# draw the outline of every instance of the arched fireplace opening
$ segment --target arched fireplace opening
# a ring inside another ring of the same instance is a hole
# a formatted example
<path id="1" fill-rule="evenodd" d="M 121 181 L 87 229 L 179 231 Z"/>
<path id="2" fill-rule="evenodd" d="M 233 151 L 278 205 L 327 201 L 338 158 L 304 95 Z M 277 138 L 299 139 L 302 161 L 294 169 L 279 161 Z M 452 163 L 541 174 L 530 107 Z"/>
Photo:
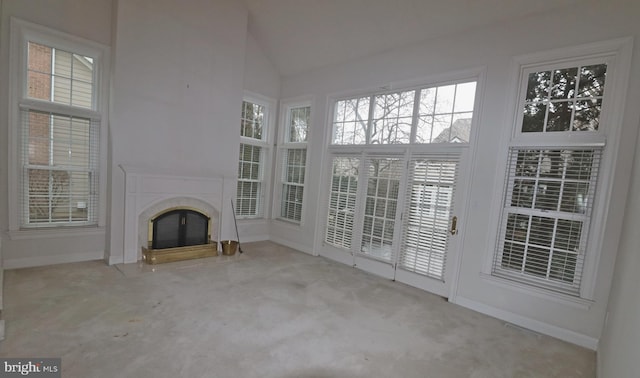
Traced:
<path id="1" fill-rule="evenodd" d="M 199 212 L 188 209 L 178 209 L 169 211 L 162 214 L 151 220 L 152 224 L 152 249 L 158 249 L 171 248 L 205 244 L 208 243 L 210 236 L 209 230 L 210 218 Z"/>
<path id="2" fill-rule="evenodd" d="M 185 207 L 174 207 L 163 210 L 148 219 L 148 240 L 147 247 L 142 248 L 143 260 L 150 264 L 155 264 L 204 257 L 217 256 L 217 241 L 211 240 L 212 222 L 211 216 L 195 208 Z"/>

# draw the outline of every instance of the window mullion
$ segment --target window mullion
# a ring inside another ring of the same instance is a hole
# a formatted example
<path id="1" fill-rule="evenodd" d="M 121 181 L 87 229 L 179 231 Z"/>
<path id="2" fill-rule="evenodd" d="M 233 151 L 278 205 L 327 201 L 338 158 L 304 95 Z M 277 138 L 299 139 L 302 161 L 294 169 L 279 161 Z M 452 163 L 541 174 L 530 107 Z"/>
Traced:
<path id="1" fill-rule="evenodd" d="M 412 121 L 410 139 L 410 143 L 415 143 L 416 137 L 419 114 L 420 102 L 420 97 L 421 89 L 416 89 L 414 95 L 414 105 L 412 117 Z"/>

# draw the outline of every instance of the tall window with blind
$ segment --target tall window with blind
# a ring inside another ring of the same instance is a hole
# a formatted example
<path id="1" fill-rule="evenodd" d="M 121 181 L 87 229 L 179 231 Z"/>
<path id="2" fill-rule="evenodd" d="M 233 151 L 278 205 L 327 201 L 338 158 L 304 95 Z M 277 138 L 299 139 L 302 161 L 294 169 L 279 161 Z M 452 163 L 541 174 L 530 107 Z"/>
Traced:
<path id="1" fill-rule="evenodd" d="M 264 174 L 266 157 L 269 147 L 267 141 L 267 132 L 268 118 L 266 105 L 250 101 L 243 101 L 242 105 L 240 134 L 241 138 L 238 169 L 238 177 L 236 199 L 236 215 L 243 218 L 257 218 L 263 216 L 264 206 Z"/>
<path id="2" fill-rule="evenodd" d="M 284 132 L 284 141 L 282 145 L 282 182 L 281 191 L 280 211 L 279 218 L 297 223 L 301 222 L 302 217 L 307 159 L 307 136 L 310 123 L 310 106 L 288 107 L 286 118 L 286 126 Z"/>
<path id="3" fill-rule="evenodd" d="M 19 109 L 19 148 L 20 154 L 19 187 L 20 226 L 27 227 L 87 225 L 98 224 L 99 139 L 101 116 L 96 98 L 99 88 L 97 70 L 99 57 L 84 53 L 81 45 L 75 50 L 65 43 L 64 48 L 52 43 L 35 38 L 25 38 L 20 46 L 23 56 L 17 102 Z"/>
<path id="4" fill-rule="evenodd" d="M 603 105 L 606 101 L 605 83 L 607 75 L 606 62 L 590 60 L 565 64 L 561 66 L 542 69 L 535 67 L 523 70 L 522 76 L 520 109 L 515 136 L 509 149 L 503 208 L 498 243 L 493 265 L 493 275 L 572 295 L 579 295 L 593 212 L 597 191 L 599 170 L 606 140 L 601 128 Z"/>

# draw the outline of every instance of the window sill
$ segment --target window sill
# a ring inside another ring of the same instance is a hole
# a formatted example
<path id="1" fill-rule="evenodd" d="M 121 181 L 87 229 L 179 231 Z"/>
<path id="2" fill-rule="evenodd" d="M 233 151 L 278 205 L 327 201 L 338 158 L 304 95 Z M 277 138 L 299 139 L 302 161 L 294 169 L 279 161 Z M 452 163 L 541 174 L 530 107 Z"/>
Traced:
<path id="1" fill-rule="evenodd" d="M 483 280 L 506 289 L 512 290 L 539 298 L 556 302 L 565 305 L 585 310 L 589 310 L 594 303 L 593 300 L 577 297 L 540 288 L 504 278 L 498 277 L 485 273 L 481 273 L 480 275 Z"/>
<path id="2" fill-rule="evenodd" d="M 106 235 L 106 231 L 105 227 L 86 226 L 84 227 L 59 227 L 30 229 L 25 229 L 10 231 L 7 233 L 10 240 L 46 239 L 49 238 L 75 237 L 90 236 L 102 236 Z"/>
<path id="3" fill-rule="evenodd" d="M 284 218 L 275 218 L 274 220 L 286 226 L 297 227 L 301 227 L 302 225 L 303 224 L 299 221 L 295 221 Z"/>

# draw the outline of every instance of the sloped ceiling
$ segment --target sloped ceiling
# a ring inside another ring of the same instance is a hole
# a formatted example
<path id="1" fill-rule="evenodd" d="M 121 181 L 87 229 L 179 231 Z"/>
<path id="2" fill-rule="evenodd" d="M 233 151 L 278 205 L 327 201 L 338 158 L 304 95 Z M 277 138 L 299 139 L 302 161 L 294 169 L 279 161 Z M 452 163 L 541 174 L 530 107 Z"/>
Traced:
<path id="1" fill-rule="evenodd" d="M 249 11 L 249 31 L 263 48 L 283 77 L 294 75 L 328 65 L 355 59 L 403 45 L 407 45 L 453 33 L 457 33 L 498 22 L 517 19 L 556 8 L 570 16 L 571 6 L 585 0 L 245 0 Z"/>

